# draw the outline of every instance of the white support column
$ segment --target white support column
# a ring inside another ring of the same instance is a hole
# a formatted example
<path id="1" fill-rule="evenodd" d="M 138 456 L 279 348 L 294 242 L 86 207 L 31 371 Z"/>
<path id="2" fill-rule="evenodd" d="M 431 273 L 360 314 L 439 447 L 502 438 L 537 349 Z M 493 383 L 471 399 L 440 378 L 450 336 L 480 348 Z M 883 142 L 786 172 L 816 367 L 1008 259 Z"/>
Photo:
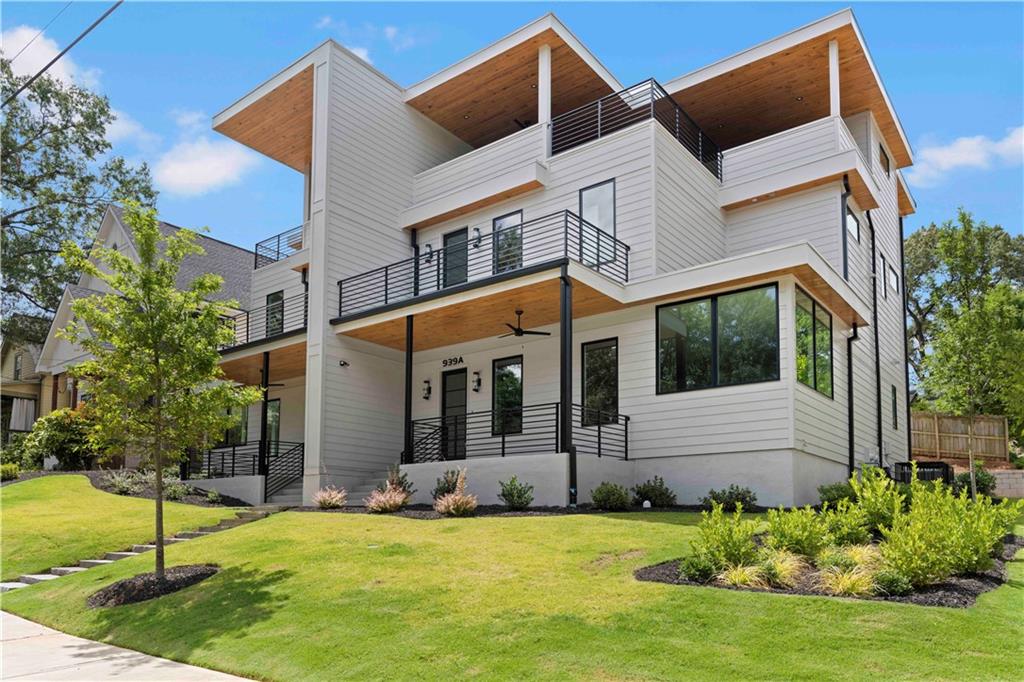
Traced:
<path id="1" fill-rule="evenodd" d="M 538 108 L 538 123 L 545 124 L 549 123 L 551 119 L 551 47 L 547 44 L 542 44 L 538 51 L 538 79 L 537 86 Z"/>
<path id="2" fill-rule="evenodd" d="M 830 116 L 835 117 L 840 117 L 840 93 L 839 70 L 839 49 L 837 40 L 831 40 L 828 44 L 828 57 L 829 71 L 828 75 L 830 106 Z"/>

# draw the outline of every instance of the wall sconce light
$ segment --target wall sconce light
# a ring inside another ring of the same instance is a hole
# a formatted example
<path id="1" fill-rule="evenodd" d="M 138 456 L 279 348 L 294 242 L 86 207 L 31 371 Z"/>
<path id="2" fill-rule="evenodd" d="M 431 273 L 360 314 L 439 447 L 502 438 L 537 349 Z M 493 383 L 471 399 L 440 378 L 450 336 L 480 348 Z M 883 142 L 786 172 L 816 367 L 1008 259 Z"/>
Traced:
<path id="1" fill-rule="evenodd" d="M 472 384 L 472 388 L 473 392 L 480 392 L 482 383 L 481 373 L 478 371 L 474 371 L 473 374 Z"/>
<path id="2" fill-rule="evenodd" d="M 432 245 L 429 244 L 425 245 L 426 251 L 426 255 L 425 262 L 428 263 L 432 262 L 433 252 Z"/>
<path id="3" fill-rule="evenodd" d="M 424 400 L 429 400 L 431 395 L 432 390 L 431 383 L 429 379 L 425 379 L 423 382 L 424 386 L 423 387 L 422 396 Z"/>
<path id="4" fill-rule="evenodd" d="M 480 248 L 482 238 L 481 231 L 478 227 L 473 229 L 474 234 L 474 238 L 473 245 L 474 248 Z"/>
<path id="5" fill-rule="evenodd" d="M 339 363 L 339 367 L 345 368 L 350 366 L 349 362 L 345 360 L 340 360 Z"/>

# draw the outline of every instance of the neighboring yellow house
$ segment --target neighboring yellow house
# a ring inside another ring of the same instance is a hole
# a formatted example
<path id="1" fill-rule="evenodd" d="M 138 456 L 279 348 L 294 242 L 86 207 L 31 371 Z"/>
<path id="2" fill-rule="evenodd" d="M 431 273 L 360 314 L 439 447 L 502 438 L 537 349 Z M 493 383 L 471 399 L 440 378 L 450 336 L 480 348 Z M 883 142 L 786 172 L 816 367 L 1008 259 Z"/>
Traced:
<path id="1" fill-rule="evenodd" d="M 38 343 L 10 344 L 5 342 L 2 346 L 2 371 L 0 371 L 0 434 L 5 444 L 10 434 L 30 430 L 43 407 L 43 377 L 35 370 L 41 347 Z"/>

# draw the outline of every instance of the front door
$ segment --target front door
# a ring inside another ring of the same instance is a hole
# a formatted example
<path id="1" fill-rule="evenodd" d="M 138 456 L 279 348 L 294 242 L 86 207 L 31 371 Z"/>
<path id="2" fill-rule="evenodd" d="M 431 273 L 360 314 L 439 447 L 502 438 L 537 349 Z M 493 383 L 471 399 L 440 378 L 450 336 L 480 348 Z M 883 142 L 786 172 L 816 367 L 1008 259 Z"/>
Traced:
<path id="1" fill-rule="evenodd" d="M 468 280 L 468 228 L 463 228 L 444 235 L 443 240 L 444 251 L 442 260 L 443 268 L 443 287 L 445 288 L 464 283 Z"/>
<path id="2" fill-rule="evenodd" d="M 458 369 L 442 373 L 442 398 L 441 405 L 442 427 L 442 452 L 445 460 L 464 459 L 466 455 L 467 376 L 467 369 Z"/>

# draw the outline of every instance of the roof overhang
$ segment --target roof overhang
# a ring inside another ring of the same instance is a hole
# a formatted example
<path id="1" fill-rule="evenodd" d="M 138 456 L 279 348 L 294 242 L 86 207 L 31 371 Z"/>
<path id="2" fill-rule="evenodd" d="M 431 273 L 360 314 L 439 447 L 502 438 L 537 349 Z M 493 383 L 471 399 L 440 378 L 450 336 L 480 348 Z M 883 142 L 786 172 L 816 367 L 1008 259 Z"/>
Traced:
<path id="1" fill-rule="evenodd" d="M 836 40 L 839 46 L 840 110 L 843 117 L 871 110 L 898 168 L 913 164 L 911 148 L 871 58 L 852 12 L 846 9 L 670 81 L 664 85 L 685 110 L 722 148 L 727 149 L 829 115 L 828 42 Z"/>
<path id="2" fill-rule="evenodd" d="M 551 45 L 552 115 L 558 115 L 621 89 L 622 85 L 580 41 L 554 15 L 549 13 L 473 54 L 406 89 L 404 101 L 473 147 L 480 147 L 515 132 L 523 127 L 537 122 L 538 47 L 543 44 Z"/>
<path id="3" fill-rule="evenodd" d="M 912 214 L 916 212 L 916 201 L 910 191 L 903 176 L 902 172 L 896 171 L 897 181 L 898 208 L 900 217 Z"/>

